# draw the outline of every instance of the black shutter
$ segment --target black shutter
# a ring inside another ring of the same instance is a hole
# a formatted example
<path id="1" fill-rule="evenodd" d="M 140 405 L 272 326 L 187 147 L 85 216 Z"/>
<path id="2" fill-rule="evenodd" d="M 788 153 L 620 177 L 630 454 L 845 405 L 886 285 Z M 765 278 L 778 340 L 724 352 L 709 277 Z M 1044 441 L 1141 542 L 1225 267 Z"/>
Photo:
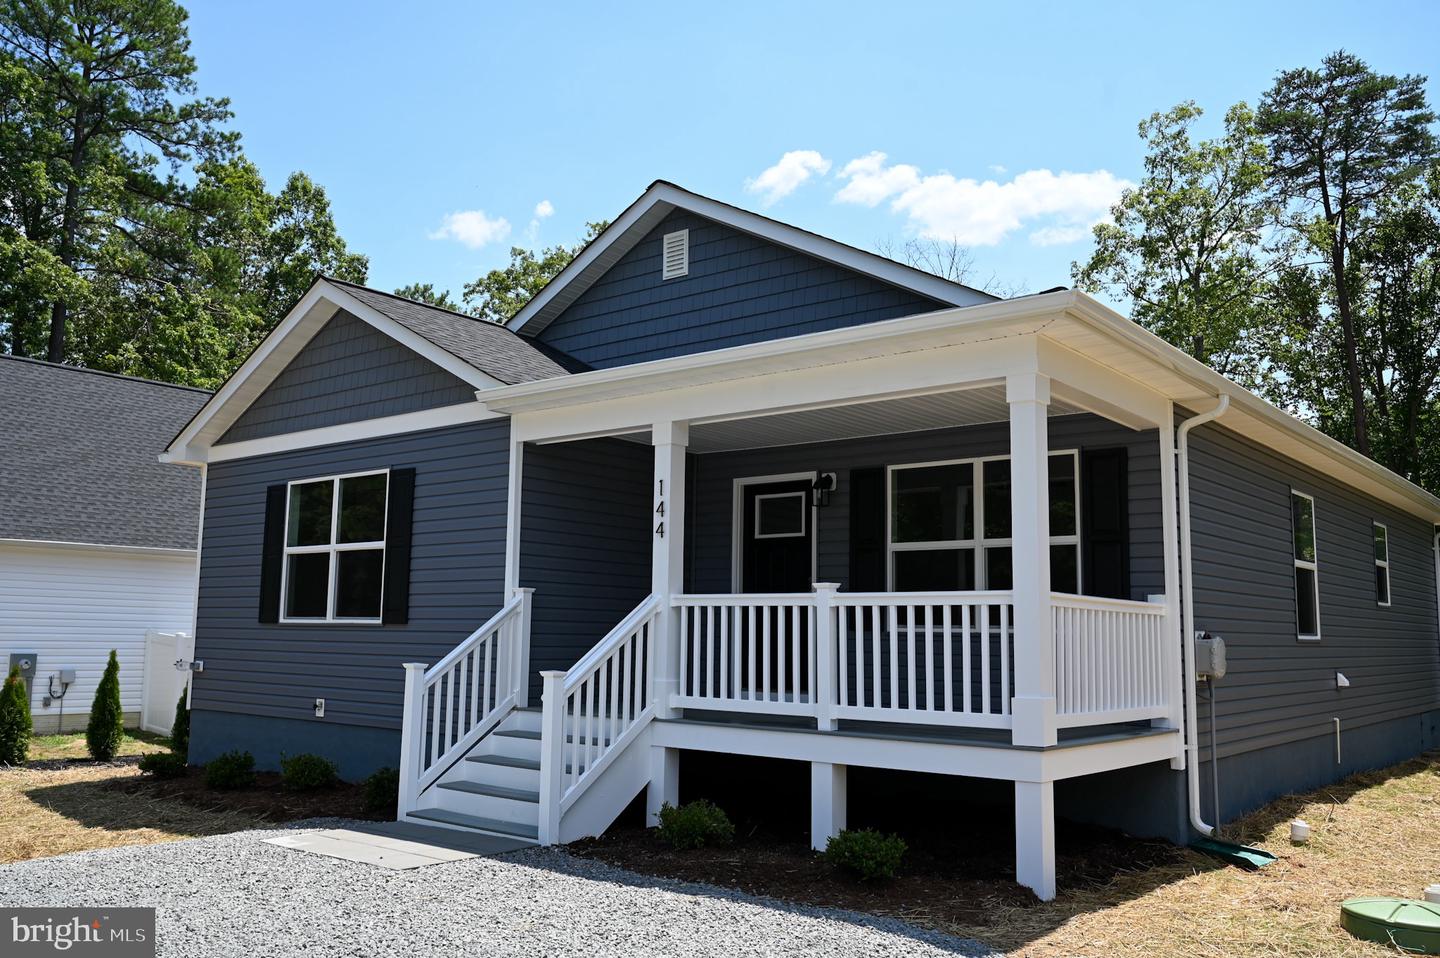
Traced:
<path id="1" fill-rule="evenodd" d="M 264 532 L 263 537 L 259 611 L 258 620 L 262 623 L 277 623 L 279 618 L 282 570 L 284 558 L 285 524 L 287 487 L 285 483 L 267 487 Z"/>
<path id="2" fill-rule="evenodd" d="M 404 624 L 408 622 L 409 586 L 411 550 L 411 539 L 415 468 L 400 468 L 390 470 L 388 490 L 382 620 L 384 624 Z"/>
<path id="3" fill-rule="evenodd" d="M 1081 474 L 1082 517 L 1083 593 L 1093 596 L 1130 599 L 1128 513 L 1129 509 L 1127 449 L 1123 448 L 1089 450 L 1083 451 Z"/>
<path id="4" fill-rule="evenodd" d="M 883 467 L 851 469 L 849 475 L 850 497 L 850 570 L 848 589 L 856 592 L 885 591 L 886 587 L 886 504 L 885 471 Z"/>

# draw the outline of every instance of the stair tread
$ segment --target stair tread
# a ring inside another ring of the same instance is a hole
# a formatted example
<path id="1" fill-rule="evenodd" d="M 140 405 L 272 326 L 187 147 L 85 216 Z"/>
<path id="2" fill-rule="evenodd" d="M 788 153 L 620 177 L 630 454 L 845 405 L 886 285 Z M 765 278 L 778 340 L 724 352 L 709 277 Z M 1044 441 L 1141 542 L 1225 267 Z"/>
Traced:
<path id="1" fill-rule="evenodd" d="M 542 732 L 520 729 L 501 729 L 494 734 L 498 736 L 537 741 L 542 739 Z M 592 737 L 587 739 L 582 735 L 579 742 L 583 743 L 610 745 L 609 740 L 601 737 Z M 566 739 L 567 743 L 572 743 L 576 740 L 574 735 L 570 735 Z"/>
<path id="2" fill-rule="evenodd" d="M 539 803 L 539 791 L 521 789 L 484 783 L 478 783 L 465 780 L 457 780 L 440 783 L 437 787 L 474 794 L 502 798 L 531 803 Z"/>
<path id="3" fill-rule="evenodd" d="M 529 824 L 509 822 L 437 808 L 427 808 L 409 812 L 408 817 L 444 822 L 478 830 L 534 840 L 538 838 L 538 826 Z"/>
<path id="4" fill-rule="evenodd" d="M 499 765 L 538 771 L 540 767 L 539 759 L 517 758 L 508 756 L 488 754 L 482 755 L 471 755 L 466 757 L 466 761 L 470 762 Z"/>

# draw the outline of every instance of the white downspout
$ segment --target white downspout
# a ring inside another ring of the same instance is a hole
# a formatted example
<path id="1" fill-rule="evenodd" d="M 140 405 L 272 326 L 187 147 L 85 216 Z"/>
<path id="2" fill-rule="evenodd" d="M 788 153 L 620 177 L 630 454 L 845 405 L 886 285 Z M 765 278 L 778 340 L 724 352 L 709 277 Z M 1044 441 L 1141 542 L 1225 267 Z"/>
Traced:
<path id="1" fill-rule="evenodd" d="M 1211 836 L 1216 830 L 1200 818 L 1199 746 L 1196 725 L 1196 686 L 1192 573 L 1193 557 L 1191 544 L 1188 445 L 1188 434 L 1195 427 L 1218 419 L 1228 408 L 1230 399 L 1227 394 L 1221 394 L 1215 407 L 1210 411 L 1188 419 L 1179 427 L 1177 443 L 1181 552 L 1182 628 L 1182 645 L 1184 653 L 1185 711 L 1189 818 L 1193 827 L 1204 835 Z"/>

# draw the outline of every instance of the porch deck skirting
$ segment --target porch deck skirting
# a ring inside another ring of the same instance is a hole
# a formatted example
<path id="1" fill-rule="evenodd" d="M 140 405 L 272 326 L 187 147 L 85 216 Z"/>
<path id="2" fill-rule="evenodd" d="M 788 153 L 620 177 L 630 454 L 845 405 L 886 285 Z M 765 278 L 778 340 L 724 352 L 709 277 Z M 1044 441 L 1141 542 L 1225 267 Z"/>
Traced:
<path id="1" fill-rule="evenodd" d="M 679 654 L 673 708 L 814 718 L 822 731 L 842 720 L 1001 729 L 1010 728 L 1016 642 L 1012 593 L 1007 591 L 920 593 L 845 593 L 823 583 L 811 594 L 674 595 Z M 1050 596 L 1055 648 L 1056 727 L 1064 728 L 1168 718 L 1171 714 L 1179 680 L 1166 644 L 1165 605 L 1055 593 Z"/>

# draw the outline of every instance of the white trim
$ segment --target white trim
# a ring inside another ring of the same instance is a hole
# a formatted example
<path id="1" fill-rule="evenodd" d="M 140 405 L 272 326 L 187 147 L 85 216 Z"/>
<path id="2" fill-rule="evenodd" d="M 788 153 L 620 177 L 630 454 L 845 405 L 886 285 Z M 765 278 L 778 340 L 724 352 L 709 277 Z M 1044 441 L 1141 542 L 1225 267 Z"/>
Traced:
<path id="1" fill-rule="evenodd" d="M 807 491 L 798 491 L 794 492 L 764 494 L 753 497 L 756 503 L 752 537 L 757 540 L 806 537 L 809 524 L 806 517 L 810 509 L 811 493 Z M 797 498 L 801 499 L 800 516 L 800 528 L 798 532 L 761 533 L 761 520 L 759 504 L 760 500 Z"/>
<path id="2" fill-rule="evenodd" d="M 468 402 L 409 413 L 282 434 L 274 436 L 208 446 L 203 462 L 218 462 L 246 458 L 452 426 L 505 418 L 504 414 L 492 413 L 481 404 Z"/>
<path id="3" fill-rule="evenodd" d="M 662 181 L 655 182 L 507 323 L 510 330 L 538 334 L 561 309 L 546 309 L 551 302 L 592 267 L 607 260 L 612 247 L 628 250 L 675 208 L 685 209 L 705 218 L 778 244 L 946 303 L 964 306 L 992 301 L 993 296 L 888 259 L 682 189 Z"/>
<path id="4" fill-rule="evenodd" d="M 1379 601 L 1378 591 L 1377 589 L 1376 603 L 1378 607 L 1391 607 L 1393 600 L 1393 582 L 1390 573 L 1390 558 L 1388 528 L 1387 524 L 1377 521 L 1372 521 L 1372 540 L 1371 544 L 1372 556 L 1376 568 L 1383 568 L 1385 573 L 1386 593 L 1385 601 Z M 1374 557 L 1374 529 L 1380 529 L 1384 534 L 1385 556 L 1384 560 Z"/>
<path id="5" fill-rule="evenodd" d="M 1001 337 L 1030 336 L 1041 341 L 1038 365 L 1052 367 L 1064 402 L 1077 402 L 1063 388 L 1076 371 L 1068 368 L 1082 352 L 1096 372 L 1104 372 L 1128 394 L 1157 396 L 1193 409 L 1222 394 L 1234 401 L 1225 428 L 1431 522 L 1440 521 L 1440 499 L 1251 393 L 1083 293 L 1064 291 L 946 310 L 585 373 L 491 390 L 481 398 L 492 410 L 515 413 L 549 410 L 579 417 L 574 429 L 560 431 L 548 420 L 527 427 L 526 438 L 537 439 L 588 432 L 603 434 L 621 426 L 642 427 L 644 416 L 625 423 L 608 421 L 621 407 L 612 405 L 605 420 L 588 408 L 603 401 L 644 394 L 652 403 L 661 391 L 690 390 L 720 378 L 742 379 L 817 364 L 859 360 L 864 349 L 875 364 L 884 365 L 880 357 L 902 354 L 923 372 L 910 387 L 941 383 L 926 367 L 920 351 L 943 352 L 942 347 L 965 341 L 968 349 L 982 354 Z M 730 409 L 684 410 L 686 418 L 738 418 L 731 415 L 763 407 L 751 399 Z M 962 355 L 945 382 L 950 384 L 980 377 Z M 795 389 L 795 403 L 827 402 L 836 396 L 817 396 L 814 390 Z M 1125 372 L 1099 358 L 1107 349 L 1113 362 L 1124 360 Z M 851 400 L 877 396 L 878 390 L 855 390 Z M 1087 389 L 1108 384 L 1095 377 L 1087 377 Z M 1157 419 L 1164 419 L 1164 403 L 1154 403 Z M 773 411 L 784 404 L 778 400 L 763 405 Z"/>
<path id="6" fill-rule="evenodd" d="M 287 483 L 281 574 L 279 623 L 290 625 L 383 625 L 384 611 L 384 574 L 387 552 L 390 470 L 386 468 L 292 480 Z M 377 541 L 342 543 L 337 541 L 342 493 L 339 485 L 343 480 L 375 475 L 385 475 L 385 503 L 382 509 L 382 538 Z M 380 614 L 374 617 L 337 617 L 335 613 L 338 588 L 338 555 L 347 551 L 380 551 L 382 559 L 379 604 Z M 293 545 L 289 544 L 290 512 L 294 488 L 299 485 L 316 484 L 329 481 L 332 486 L 332 497 L 329 543 L 313 545 Z M 324 618 L 288 616 L 288 577 L 291 555 L 324 554 L 329 556 L 327 586 L 327 607 Z"/>
<path id="7" fill-rule="evenodd" d="M 732 485 L 732 521 L 731 525 L 732 563 L 732 592 L 738 594 L 743 591 L 744 491 L 745 486 L 787 482 L 808 481 L 812 483 L 818 478 L 818 471 L 806 471 L 772 475 L 734 478 Z M 811 503 L 811 563 L 810 578 L 812 583 L 816 581 L 818 556 L 819 522 L 818 508 Z"/>
<path id="8" fill-rule="evenodd" d="M 1320 620 L 1320 590 L 1318 578 L 1318 564 L 1319 554 L 1316 515 L 1317 510 L 1314 496 L 1292 488 L 1287 503 L 1291 516 L 1293 569 L 1307 569 L 1314 575 L 1314 614 L 1316 630 L 1313 634 L 1299 632 L 1299 610 L 1300 596 L 1298 586 L 1294 587 L 1297 616 L 1296 625 L 1297 642 L 1317 642 L 1321 640 L 1323 631 Z M 1302 559 L 1295 554 L 1295 531 L 1293 497 L 1300 497 L 1310 502 L 1311 539 L 1315 556 L 1313 560 Z M 1294 580 L 1292 569 L 1292 585 Z"/>
<path id="9" fill-rule="evenodd" d="M 985 558 L 986 550 L 992 548 L 1011 548 L 1013 557 L 1013 537 L 986 537 L 984 530 L 984 465 L 989 462 L 1012 461 L 1008 454 L 923 462 L 890 464 L 886 466 L 886 591 L 894 591 L 894 557 L 896 552 L 927 551 L 972 550 L 972 572 L 974 588 L 982 591 L 990 589 Z M 893 540 L 894 488 L 894 471 L 940 467 L 951 465 L 971 466 L 974 536 L 970 539 L 905 542 L 898 543 Z M 1083 552 L 1080 539 L 1081 515 L 1079 448 L 1048 450 L 1046 481 L 1048 486 L 1048 462 L 1053 457 L 1070 456 L 1074 464 L 1073 475 L 1076 515 L 1076 533 L 1049 536 L 1049 546 L 1074 546 L 1076 553 L 1076 590 L 1083 587 Z"/>
<path id="10" fill-rule="evenodd" d="M 8 538 L 0 538 L 0 547 L 11 546 L 26 548 L 50 548 L 135 554 L 142 555 L 156 555 L 180 557 L 193 557 L 198 555 L 198 549 L 131 546 L 127 545 L 51 540 Z"/>
<path id="11" fill-rule="evenodd" d="M 238 418 L 313 337 L 342 309 L 458 378 L 482 390 L 502 385 L 499 381 L 416 334 L 321 277 L 201 409 L 168 447 L 161 460 L 173 462 L 204 462 L 204 452 Z"/>

